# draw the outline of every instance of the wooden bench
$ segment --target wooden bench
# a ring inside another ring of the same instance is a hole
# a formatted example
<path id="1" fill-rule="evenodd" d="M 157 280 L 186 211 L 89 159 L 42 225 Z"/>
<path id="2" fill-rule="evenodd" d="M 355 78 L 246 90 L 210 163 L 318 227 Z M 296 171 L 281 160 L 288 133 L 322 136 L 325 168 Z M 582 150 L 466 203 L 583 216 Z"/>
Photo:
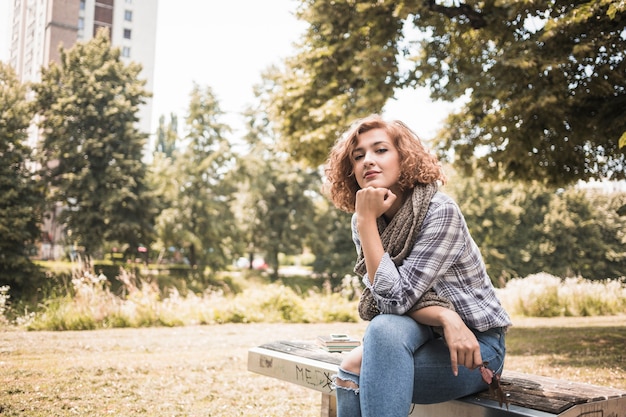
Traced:
<path id="1" fill-rule="evenodd" d="M 626 391 L 610 388 L 508 371 L 504 371 L 501 382 L 510 403 L 508 409 L 490 397 L 488 391 L 456 400 L 438 404 L 426 405 L 414 405 L 410 416 L 431 417 L 480 417 L 528 416 L 541 417 L 626 417 Z M 341 353 L 329 353 L 311 341 L 278 341 L 250 349 L 248 353 L 248 370 L 322 392 L 322 417 L 336 416 L 336 401 L 332 385 L 332 377 L 336 372 L 342 358 Z"/>

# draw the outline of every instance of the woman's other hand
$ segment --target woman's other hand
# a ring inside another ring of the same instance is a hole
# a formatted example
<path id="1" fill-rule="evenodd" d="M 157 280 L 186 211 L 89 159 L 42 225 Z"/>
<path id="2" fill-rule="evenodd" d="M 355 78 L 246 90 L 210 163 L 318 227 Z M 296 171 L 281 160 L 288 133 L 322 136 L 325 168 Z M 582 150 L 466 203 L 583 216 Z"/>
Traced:
<path id="1" fill-rule="evenodd" d="M 450 352 L 451 365 L 454 375 L 458 375 L 458 366 L 461 365 L 469 369 L 474 369 L 482 365 L 483 363 L 480 351 L 480 346 L 476 337 L 472 331 L 468 328 L 457 313 L 450 311 L 445 316 L 442 322 L 445 340 Z"/>

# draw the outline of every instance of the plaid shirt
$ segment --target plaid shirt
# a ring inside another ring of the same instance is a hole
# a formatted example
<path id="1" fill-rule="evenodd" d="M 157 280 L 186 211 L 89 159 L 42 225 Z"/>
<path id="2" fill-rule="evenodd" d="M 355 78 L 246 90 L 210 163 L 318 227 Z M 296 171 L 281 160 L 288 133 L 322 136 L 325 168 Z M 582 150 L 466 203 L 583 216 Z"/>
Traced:
<path id="1" fill-rule="evenodd" d="M 511 320 L 497 298 L 478 247 L 470 235 L 464 218 L 457 204 L 450 197 L 438 191 L 432 199 L 420 231 L 414 248 L 401 265 L 396 266 L 388 253 L 385 253 L 375 274 L 374 283 L 370 283 L 367 273 L 363 278 L 364 284 L 371 289 L 381 312 L 391 314 L 405 314 L 428 289 L 432 288 L 441 296 L 451 301 L 459 315 L 468 326 L 481 332 L 493 328 L 511 326 Z M 352 219 L 352 229 L 353 239 L 358 254 L 362 248 L 356 225 L 356 214 Z"/>

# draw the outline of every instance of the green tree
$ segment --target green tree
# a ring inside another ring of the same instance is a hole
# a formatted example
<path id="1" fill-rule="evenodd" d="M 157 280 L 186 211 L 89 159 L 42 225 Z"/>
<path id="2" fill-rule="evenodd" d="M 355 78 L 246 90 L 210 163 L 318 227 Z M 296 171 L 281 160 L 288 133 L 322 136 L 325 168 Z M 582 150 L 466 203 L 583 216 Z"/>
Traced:
<path id="1" fill-rule="evenodd" d="M 626 221 L 619 219 L 611 205 L 611 199 L 596 191 L 587 191 L 571 188 L 557 194 L 552 198 L 549 209 L 542 224 L 544 236 L 539 245 L 540 250 L 536 257 L 537 266 L 543 270 L 559 276 L 581 276 L 592 279 L 621 278 L 626 270 L 626 248 L 622 233 L 626 228 Z"/>
<path id="2" fill-rule="evenodd" d="M 249 111 L 246 116 L 248 131 L 245 138 L 248 148 L 246 154 L 239 157 L 237 171 L 240 199 L 237 210 L 247 247 L 256 252 L 263 253 L 268 264 L 272 270 L 272 279 L 278 279 L 279 254 L 294 255 L 302 253 L 307 236 L 313 231 L 314 206 L 312 200 L 316 194 L 315 190 L 319 185 L 319 175 L 313 170 L 302 167 L 290 160 L 286 154 L 275 149 L 273 145 L 272 126 L 262 110 L 264 94 L 263 89 L 271 89 L 271 81 L 266 81 L 266 85 L 257 87 L 256 94 L 261 103 L 258 109 Z"/>
<path id="3" fill-rule="evenodd" d="M 159 259 L 166 255 L 170 248 L 182 241 L 182 223 L 177 222 L 178 212 L 177 206 L 180 189 L 179 180 L 182 176 L 178 174 L 179 164 L 182 143 L 178 133 L 178 117 L 172 113 L 167 124 L 164 116 L 160 117 L 156 135 L 156 140 L 148 175 L 148 180 L 152 189 L 157 197 L 158 214 L 155 220 L 155 232 L 157 238 L 153 248 L 159 251 Z M 179 246 L 174 249 L 181 249 Z"/>
<path id="4" fill-rule="evenodd" d="M 396 88 L 423 86 L 430 88 L 432 98 L 451 101 L 462 98 L 465 104 L 448 121 L 439 147 L 443 154 L 454 148 L 454 162 L 467 173 L 478 167 L 486 170 L 491 178 L 497 178 L 502 171 L 516 179 L 544 181 L 553 185 L 564 185 L 591 178 L 625 178 L 626 172 L 623 145 L 626 138 L 626 72 L 624 24 L 626 5 L 622 0 L 596 0 L 569 2 L 487 1 L 468 0 L 463 2 L 338 0 L 303 2 L 298 16 L 310 24 L 297 55 L 287 60 L 281 87 L 276 90 L 273 113 L 291 154 L 315 165 L 320 164 L 341 130 L 356 117 L 381 110 Z M 471 162 L 477 154 L 481 162 L 476 165 Z M 397 56 L 403 56 L 402 66 L 398 65 Z"/>
<path id="5" fill-rule="evenodd" d="M 135 63 L 126 64 L 121 60 L 119 49 L 111 47 L 106 31 L 100 31 L 95 38 L 85 43 L 77 43 L 71 50 L 60 50 L 60 64 L 51 63 L 49 67 L 42 69 L 42 81 L 33 86 L 37 96 L 36 103 L 41 119 L 40 125 L 43 136 L 41 158 L 43 178 L 49 183 L 50 201 L 60 201 L 66 206 L 59 220 L 65 227 L 68 242 L 84 247 L 86 255 L 93 255 L 106 242 L 122 244 L 130 250 L 151 242 L 154 216 L 153 199 L 146 186 L 146 167 L 142 158 L 147 135 L 137 129 L 138 108 L 150 94 L 144 89 L 145 81 L 138 78 L 142 67 Z"/>
<path id="6" fill-rule="evenodd" d="M 170 114 L 170 121 L 166 126 L 165 120 L 165 116 L 161 116 L 159 119 L 159 125 L 157 129 L 155 150 L 155 154 L 158 153 L 162 154 L 166 157 L 171 158 L 176 150 L 178 139 L 178 117 L 174 114 Z"/>
<path id="7" fill-rule="evenodd" d="M 326 199 L 319 199 L 315 204 L 314 230 L 308 235 L 307 245 L 315 256 L 313 271 L 336 282 L 346 275 L 354 275 L 353 271 L 357 255 L 351 232 L 351 214 L 338 210 Z"/>
<path id="8" fill-rule="evenodd" d="M 277 158 L 266 162 L 265 177 L 262 184 L 255 184 L 259 199 L 255 203 L 257 211 L 255 230 L 256 247 L 266 254 L 266 260 L 273 272 L 274 279 L 278 277 L 278 254 L 294 255 L 302 253 L 303 248 L 306 237 L 312 230 L 312 220 L 314 213 L 311 197 L 307 194 L 320 179 L 315 172 L 292 164 L 285 158 Z"/>
<path id="9" fill-rule="evenodd" d="M 503 285 L 508 279 L 543 272 L 563 277 L 578 275 L 590 279 L 619 278 L 626 269 L 626 234 L 626 219 L 619 216 L 617 208 L 626 201 L 626 194 L 617 192 L 609 194 L 591 191 L 584 191 L 577 187 L 555 190 L 546 187 L 537 182 L 525 183 L 510 181 L 490 182 L 482 180 L 479 176 L 469 177 L 454 175 L 446 188 L 459 204 L 473 237 L 481 249 L 489 274 L 496 285 Z"/>
<path id="10" fill-rule="evenodd" d="M 187 135 L 180 143 L 180 148 L 171 145 L 175 134 L 170 132 L 169 147 L 174 150 L 171 157 L 164 160 L 160 174 L 164 181 L 162 188 L 165 198 L 165 207 L 157 220 L 159 233 L 165 247 L 172 246 L 182 248 L 189 262 L 203 279 L 206 266 L 214 272 L 223 269 L 232 259 L 236 244 L 237 228 L 230 207 L 234 194 L 234 187 L 226 180 L 233 166 L 231 148 L 226 136 L 231 129 L 221 121 L 224 115 L 211 88 L 194 85 L 186 118 Z"/>
<path id="11" fill-rule="evenodd" d="M 515 277 L 523 277 L 543 271 L 541 264 L 542 251 L 541 246 L 545 239 L 543 223 L 545 218 L 548 214 L 555 190 L 548 189 L 539 182 L 523 183 L 508 181 L 510 187 L 515 188 L 515 196 L 512 202 L 514 206 L 519 208 L 520 215 L 516 222 L 515 233 L 509 237 L 509 244 L 514 247 L 510 252 L 508 261 L 514 266 L 508 276 Z"/>
<path id="12" fill-rule="evenodd" d="M 21 295 L 30 285 L 37 275 L 36 268 L 29 258 L 31 246 L 40 236 L 40 228 L 42 217 L 43 194 L 40 185 L 28 165 L 31 155 L 31 150 L 26 144 L 27 132 L 33 113 L 26 99 L 27 91 L 26 86 L 21 85 L 11 67 L 0 61 L 0 196 L 0 268 L 0 285 L 9 284 L 13 295 Z"/>
<path id="13" fill-rule="evenodd" d="M 331 2 L 325 1 L 305 1 L 298 14 L 299 18 L 309 22 L 309 27 L 296 56 L 287 59 L 285 68 L 281 77 L 275 77 L 276 87 L 269 103 L 270 116 L 281 134 L 284 149 L 292 156 L 316 166 L 324 161 L 333 142 L 355 118 L 380 111 L 400 80 L 397 58 L 398 44 L 402 34 L 402 20 L 394 15 L 395 5 L 389 1 L 381 2 L 340 0 Z"/>

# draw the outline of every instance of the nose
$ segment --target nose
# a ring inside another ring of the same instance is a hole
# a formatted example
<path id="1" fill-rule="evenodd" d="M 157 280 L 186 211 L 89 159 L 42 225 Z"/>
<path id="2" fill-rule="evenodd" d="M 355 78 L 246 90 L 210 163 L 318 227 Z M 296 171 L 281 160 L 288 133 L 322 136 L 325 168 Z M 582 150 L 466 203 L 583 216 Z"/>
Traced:
<path id="1" fill-rule="evenodd" d="M 362 161 L 363 159 L 363 164 L 366 166 L 372 165 L 373 163 L 373 153 L 368 151 L 363 155 Z"/>

